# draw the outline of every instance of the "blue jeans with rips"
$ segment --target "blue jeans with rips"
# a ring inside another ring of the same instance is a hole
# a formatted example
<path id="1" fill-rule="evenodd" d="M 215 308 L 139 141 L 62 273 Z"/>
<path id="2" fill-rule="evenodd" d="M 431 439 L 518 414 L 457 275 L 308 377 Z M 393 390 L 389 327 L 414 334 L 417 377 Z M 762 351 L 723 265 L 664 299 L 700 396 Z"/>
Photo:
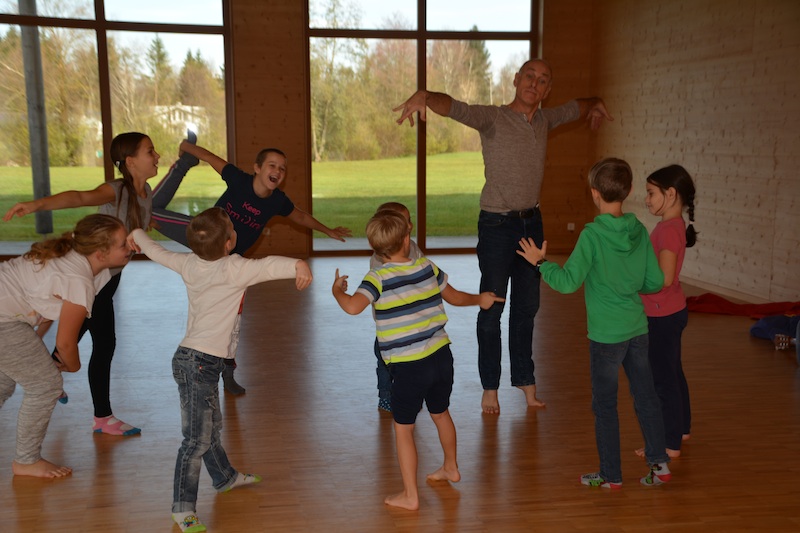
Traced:
<path id="1" fill-rule="evenodd" d="M 543 240 L 543 228 L 541 216 L 538 212 L 534 217 L 526 219 L 513 218 L 498 214 L 481 211 L 479 216 L 477 253 L 481 272 L 480 292 L 491 291 L 500 297 L 506 297 L 509 280 L 511 284 L 509 328 L 509 344 L 511 379 L 512 386 L 523 386 L 535 384 L 532 346 L 534 319 L 539 307 L 540 275 L 535 267 L 516 253 L 521 239 L 532 237 L 540 248 Z M 495 303 L 489 310 L 479 310 L 477 322 L 478 358 L 481 381 L 484 390 L 498 390 L 500 381 L 502 344 L 501 339 L 501 317 L 505 303 Z"/>
<path id="2" fill-rule="evenodd" d="M 590 341 L 592 396 L 592 406 L 595 417 L 596 440 L 600 462 L 600 475 L 606 480 L 613 483 L 622 483 L 619 425 L 617 406 L 619 367 L 623 367 L 628 378 L 631 394 L 634 400 L 634 407 L 645 442 L 645 457 L 648 464 L 669 462 L 665 447 L 663 421 L 659 402 L 654 385 L 648 355 L 648 335 L 644 334 L 620 343 L 608 344 Z"/>
<path id="3" fill-rule="evenodd" d="M 178 385 L 180 400 L 183 441 L 178 453 L 174 478 L 173 513 L 196 511 L 196 504 L 201 464 L 201 460 L 205 465 L 217 492 L 223 490 L 236 481 L 238 473 L 231 465 L 221 442 L 222 418 L 219 401 L 218 381 L 225 364 L 225 359 L 184 347 L 179 346 L 172 360 L 173 376 Z"/>

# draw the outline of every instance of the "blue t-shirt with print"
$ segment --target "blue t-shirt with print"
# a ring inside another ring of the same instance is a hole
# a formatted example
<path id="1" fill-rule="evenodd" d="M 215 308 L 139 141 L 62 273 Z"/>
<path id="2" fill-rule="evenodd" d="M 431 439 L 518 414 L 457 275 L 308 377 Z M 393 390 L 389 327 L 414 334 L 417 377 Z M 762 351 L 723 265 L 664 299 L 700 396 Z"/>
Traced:
<path id="1" fill-rule="evenodd" d="M 228 214 L 237 233 L 237 244 L 232 253 L 242 254 L 255 244 L 267 222 L 274 216 L 288 216 L 294 209 L 294 204 L 282 190 L 275 189 L 270 196 L 263 198 L 257 196 L 253 188 L 254 175 L 243 171 L 232 164 L 226 164 L 221 173 L 221 177 L 227 183 L 227 188 L 215 205 L 224 209 Z"/>

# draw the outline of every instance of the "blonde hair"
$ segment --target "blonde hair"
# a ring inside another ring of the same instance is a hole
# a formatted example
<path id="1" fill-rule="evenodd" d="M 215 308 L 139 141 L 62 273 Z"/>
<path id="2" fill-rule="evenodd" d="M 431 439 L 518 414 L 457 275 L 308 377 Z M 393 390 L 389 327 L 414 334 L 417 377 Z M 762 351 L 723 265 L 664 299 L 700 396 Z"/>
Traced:
<path id="1" fill-rule="evenodd" d="M 370 245 L 374 252 L 380 257 L 384 259 L 389 259 L 391 255 L 396 253 L 402 249 L 404 238 L 409 235 L 409 227 L 408 220 L 401 214 L 394 210 L 388 209 L 384 209 L 377 212 L 369 221 L 366 226 L 366 234 Z"/>
<path id="2" fill-rule="evenodd" d="M 24 258 L 38 264 L 44 265 L 48 260 L 65 256 L 69 252 L 73 250 L 86 257 L 97 251 L 109 251 L 114 244 L 114 236 L 121 229 L 125 229 L 124 224 L 118 218 L 103 214 L 93 214 L 85 217 L 77 223 L 73 232 L 66 232 L 60 237 L 39 242 L 33 244 L 30 250 L 23 255 Z"/>
<path id="3" fill-rule="evenodd" d="M 589 183 L 592 188 L 597 190 L 604 201 L 608 203 L 621 202 L 625 200 L 629 194 L 632 188 L 632 172 L 631 168 L 627 162 L 621 159 L 615 158 L 606 158 L 594 164 L 589 173 Z"/>
<path id="4" fill-rule="evenodd" d="M 196 255 L 205 260 L 212 261 L 219 259 L 227 255 L 224 244 L 231 238 L 231 234 L 228 230 L 229 217 L 223 208 L 215 206 L 204 211 L 193 218 L 187 228 L 186 233 L 188 246 Z"/>

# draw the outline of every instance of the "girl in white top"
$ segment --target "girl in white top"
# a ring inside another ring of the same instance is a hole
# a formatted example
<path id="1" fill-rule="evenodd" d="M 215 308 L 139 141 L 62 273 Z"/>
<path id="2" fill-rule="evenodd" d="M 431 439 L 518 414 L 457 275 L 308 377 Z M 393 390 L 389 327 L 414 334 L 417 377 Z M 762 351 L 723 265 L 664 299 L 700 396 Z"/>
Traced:
<path id="1" fill-rule="evenodd" d="M 121 179 L 103 183 L 94 189 L 86 191 L 65 191 L 51 196 L 15 204 L 5 215 L 3 220 L 36 212 L 88 206 L 99 206 L 99 212 L 114 216 L 122 220 L 128 232 L 136 228 L 148 229 L 151 219 L 153 193 L 147 181 L 157 175 L 159 157 L 150 138 L 145 133 L 127 132 L 117 135 L 112 141 L 109 151 L 112 162 L 122 175 Z M 96 296 L 92 314 L 95 318 L 86 320 L 81 328 L 79 339 L 88 330 L 92 338 L 92 352 L 87 373 L 94 406 L 93 432 L 122 436 L 137 435 L 141 430 L 114 417 L 110 403 L 110 371 L 116 345 L 113 297 L 120 281 L 121 269 L 114 269 L 110 280 Z"/>
<path id="2" fill-rule="evenodd" d="M 126 229 L 117 218 L 96 213 L 79 221 L 74 231 L 59 238 L 37 243 L 24 255 L 0 264 L 0 408 L 13 393 L 17 384 L 25 391 L 18 417 L 16 454 L 12 464 L 13 474 L 48 478 L 65 476 L 72 472 L 69 467 L 54 464 L 41 457 L 41 447 L 52 412 L 63 386 L 61 371 L 74 372 L 80 369 L 78 346 L 79 332 L 84 321 L 90 315 L 96 292 L 110 277 L 108 268 L 124 266 L 130 258 L 131 251 L 126 241 Z M 34 328 L 43 323 L 58 320 L 55 361 Z"/>

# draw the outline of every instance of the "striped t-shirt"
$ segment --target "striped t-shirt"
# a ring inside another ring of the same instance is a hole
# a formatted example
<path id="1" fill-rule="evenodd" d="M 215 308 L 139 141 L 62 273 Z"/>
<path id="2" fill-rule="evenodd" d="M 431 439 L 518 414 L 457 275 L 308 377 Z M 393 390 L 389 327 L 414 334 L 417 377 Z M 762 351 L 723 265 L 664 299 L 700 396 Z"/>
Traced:
<path id="1" fill-rule="evenodd" d="M 375 316 L 377 338 L 382 358 L 386 364 L 422 360 L 451 342 L 444 329 L 447 320 L 441 292 L 447 285 L 447 275 L 425 257 L 416 260 L 400 263 L 385 263 L 380 267 L 369 271 L 356 291 L 368 297 L 372 304 Z"/>

